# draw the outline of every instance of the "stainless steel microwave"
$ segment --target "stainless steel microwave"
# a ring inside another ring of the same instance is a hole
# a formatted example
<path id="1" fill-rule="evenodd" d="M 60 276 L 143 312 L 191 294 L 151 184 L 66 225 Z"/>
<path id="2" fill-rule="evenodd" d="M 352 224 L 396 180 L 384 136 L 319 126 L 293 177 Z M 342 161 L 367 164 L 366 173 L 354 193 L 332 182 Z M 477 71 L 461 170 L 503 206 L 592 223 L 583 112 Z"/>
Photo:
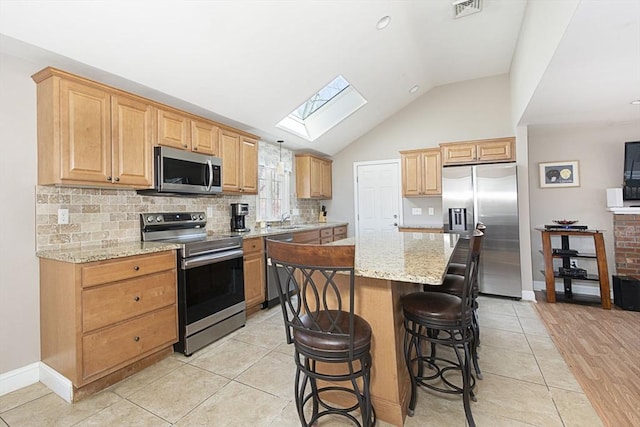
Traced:
<path id="1" fill-rule="evenodd" d="M 154 166 L 155 170 L 154 177 L 155 189 L 151 192 L 160 193 L 187 194 L 198 194 L 202 195 L 213 194 L 218 194 L 222 192 L 222 162 L 220 158 L 166 147 L 154 147 Z M 151 193 L 147 191 L 142 193 Z"/>

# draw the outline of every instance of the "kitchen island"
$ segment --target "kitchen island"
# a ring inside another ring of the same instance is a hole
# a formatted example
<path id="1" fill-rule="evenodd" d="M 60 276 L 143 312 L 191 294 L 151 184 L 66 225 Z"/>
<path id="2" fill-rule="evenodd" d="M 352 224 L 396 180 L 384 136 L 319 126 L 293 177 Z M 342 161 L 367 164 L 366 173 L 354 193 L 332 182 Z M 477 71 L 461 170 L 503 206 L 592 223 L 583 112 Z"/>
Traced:
<path id="1" fill-rule="evenodd" d="M 368 321 L 372 329 L 372 346 L 371 395 L 377 418 L 393 425 L 402 426 L 406 415 L 410 396 L 410 381 L 404 360 L 403 343 L 404 336 L 403 315 L 400 299 L 403 295 L 422 290 L 422 284 L 438 285 L 442 283 L 450 259 L 456 244 L 458 236 L 453 234 L 388 232 L 362 235 L 333 242 L 331 245 L 356 245 L 355 272 L 355 312 Z M 343 292 L 348 292 L 348 280 L 336 277 L 336 281 Z M 336 396 L 336 403 L 340 403 L 340 398 Z"/>

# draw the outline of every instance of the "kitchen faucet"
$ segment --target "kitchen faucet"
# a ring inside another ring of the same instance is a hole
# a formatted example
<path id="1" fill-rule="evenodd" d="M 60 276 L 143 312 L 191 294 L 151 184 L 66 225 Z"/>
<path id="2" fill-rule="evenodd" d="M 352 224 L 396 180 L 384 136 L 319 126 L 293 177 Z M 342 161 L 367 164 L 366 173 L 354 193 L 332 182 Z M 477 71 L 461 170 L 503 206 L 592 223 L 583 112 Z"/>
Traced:
<path id="1" fill-rule="evenodd" d="M 291 217 L 289 213 L 286 212 L 281 215 L 281 219 L 280 220 L 281 226 L 285 224 L 283 223 L 288 220 L 290 220 Z"/>

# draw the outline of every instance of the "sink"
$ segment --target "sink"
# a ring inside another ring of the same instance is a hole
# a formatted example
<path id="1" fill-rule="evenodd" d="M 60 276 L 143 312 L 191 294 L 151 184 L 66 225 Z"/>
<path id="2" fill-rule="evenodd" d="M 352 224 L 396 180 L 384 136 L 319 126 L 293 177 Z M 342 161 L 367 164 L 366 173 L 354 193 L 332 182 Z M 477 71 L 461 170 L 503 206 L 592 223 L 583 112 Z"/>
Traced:
<path id="1" fill-rule="evenodd" d="M 301 226 L 282 226 L 280 227 L 274 227 L 274 228 L 287 230 L 303 228 L 305 227 Z"/>

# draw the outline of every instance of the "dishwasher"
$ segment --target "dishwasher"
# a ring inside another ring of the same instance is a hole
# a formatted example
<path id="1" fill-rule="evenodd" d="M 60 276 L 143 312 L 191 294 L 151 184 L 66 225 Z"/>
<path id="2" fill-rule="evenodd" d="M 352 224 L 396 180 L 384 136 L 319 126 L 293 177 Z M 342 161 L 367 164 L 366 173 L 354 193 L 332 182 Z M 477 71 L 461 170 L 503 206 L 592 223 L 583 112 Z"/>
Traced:
<path id="1" fill-rule="evenodd" d="M 271 269 L 271 260 L 266 252 L 266 288 L 266 299 L 262 305 L 262 309 L 273 307 L 280 304 L 277 287 L 278 285 L 276 281 L 272 276 Z M 267 239 L 288 242 L 293 242 L 293 233 L 286 233 L 270 236 Z M 278 272 L 282 281 L 284 273 L 280 267 Z M 290 291 L 293 287 L 293 283 L 290 288 Z"/>

